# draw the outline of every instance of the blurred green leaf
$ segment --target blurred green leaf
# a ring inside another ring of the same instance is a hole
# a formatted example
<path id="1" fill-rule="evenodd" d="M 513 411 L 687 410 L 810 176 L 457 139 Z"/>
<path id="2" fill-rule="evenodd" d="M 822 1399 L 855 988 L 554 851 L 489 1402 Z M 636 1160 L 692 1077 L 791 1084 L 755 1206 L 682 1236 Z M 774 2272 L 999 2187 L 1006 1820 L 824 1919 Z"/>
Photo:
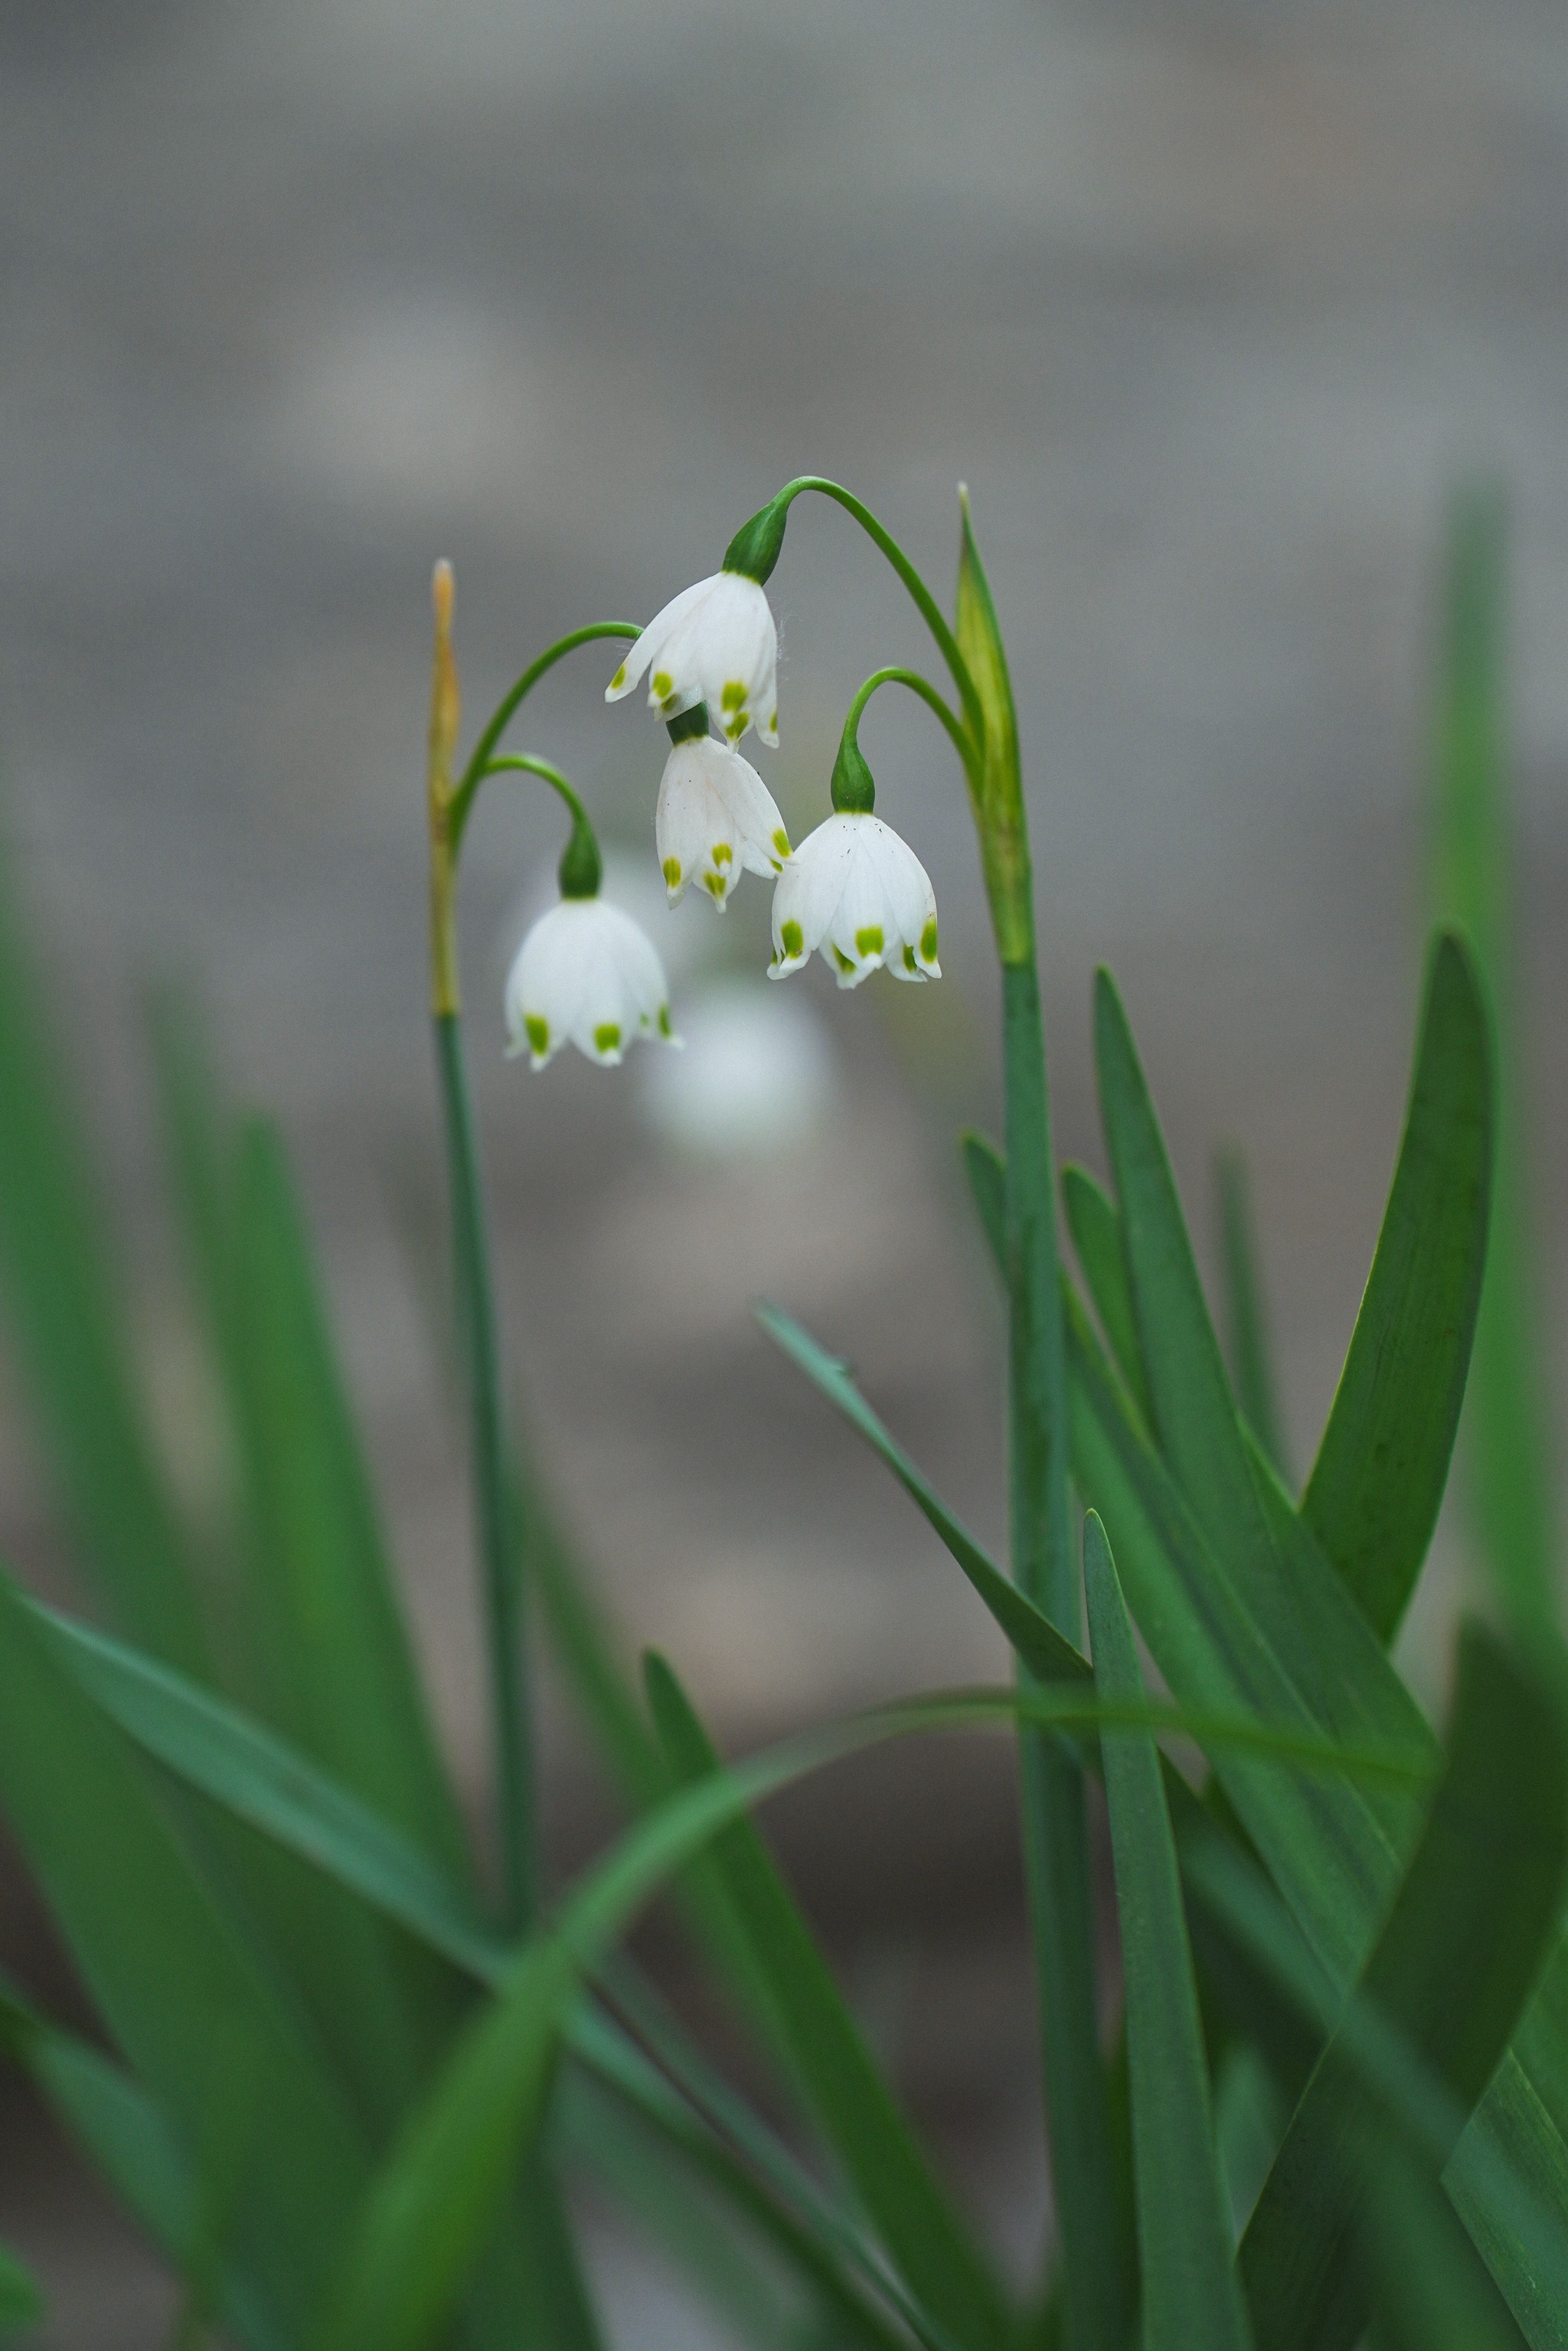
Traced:
<path id="1" fill-rule="evenodd" d="M 1490 1059 L 1484 1015 L 1471 966 L 1461 943 L 1449 935 L 1435 944 L 1404 1135 L 1374 1263 L 1316 1463 L 1301 1499 L 1301 1515 L 1385 1643 L 1393 1637 L 1425 1558 L 1444 1490 L 1469 1364 L 1487 1248 L 1492 1140 Z"/>
<path id="2" fill-rule="evenodd" d="M 1175 1849 L 1155 1742 L 1146 1734 L 1107 1729 L 1101 1740 L 1123 1952 L 1142 2295 L 1142 2340 L 1146 2351 L 1241 2351 L 1251 2342 L 1232 2266 L 1232 2241 L 1215 2150 L 1208 2081 Z M 1091 1511 L 1085 1524 L 1084 1570 L 1097 1687 L 1107 1699 L 1132 1700 L 1145 1694 L 1133 1634 L 1101 1521 Z"/>
<path id="3" fill-rule="evenodd" d="M 936 2181 L 867 2047 L 808 1925 L 755 1826 L 742 1820 L 716 1838 L 712 1855 L 727 1896 L 765 1978 L 797 2073 L 821 2130 L 912 2291 L 940 2323 L 968 2346 L 999 2344 L 1009 2329 L 1006 2306 L 998 2288 Z M 650 1707 L 670 1765 L 680 1783 L 689 1785 L 718 1771 L 719 1758 L 665 1660 L 650 1655 L 645 1667 Z"/>
<path id="4" fill-rule="evenodd" d="M 1283 1481 L 1289 1479 L 1274 1369 L 1267 1328 L 1246 1165 L 1239 1149 L 1222 1150 L 1216 1162 L 1216 1186 L 1219 1212 L 1221 1259 L 1230 1366 L 1241 1415 Z"/>
<path id="5" fill-rule="evenodd" d="M 1568 1865 L 1568 1741 L 1557 1707 L 1474 1626 L 1464 1635 L 1448 1767 L 1424 1834 L 1361 1978 L 1361 1989 L 1454 2096 L 1456 2123 L 1462 2125 L 1502 2057 L 1552 1938 Z M 1351 2351 L 1371 2314 L 1366 2270 L 1356 2242 L 1357 2223 L 1376 2187 L 1365 2166 L 1377 2142 L 1380 2118 L 1339 2038 L 1325 2049 L 1293 2117 L 1248 2228 L 1240 2259 L 1260 2346 L 1282 2351 Z"/>
<path id="6" fill-rule="evenodd" d="M 1040 1609 L 1004 1576 L 942 1501 L 864 1401 L 846 1364 L 828 1354 L 800 1325 L 779 1309 L 765 1303 L 755 1309 L 763 1329 L 883 1459 L 934 1528 L 1020 1658 L 1040 1680 L 1081 1678 L 1087 1674 L 1086 1661 Z"/>
<path id="7" fill-rule="evenodd" d="M 187 2162 L 193 2161 L 209 2101 L 237 2051 L 256 2088 L 255 2116 L 235 2259 L 265 2297 L 264 2317 L 283 2335 L 296 2334 L 322 2286 L 367 2172 L 367 2156 L 338 2085 L 298 2029 L 296 2015 L 258 1971 L 225 1919 L 140 1768 L 134 1750 L 75 1685 L 32 1607 L 0 1576 L 0 1800 L 103 2018 L 164 2114 Z"/>
<path id="8" fill-rule="evenodd" d="M 1113 1356 L 1145 1423 L 1152 1418 L 1124 1245 L 1120 1211 L 1089 1171 L 1071 1164 L 1061 1170 L 1062 1193 L 1069 1225 L 1087 1287 Z"/>
<path id="9" fill-rule="evenodd" d="M 1461 934 L 1471 950 L 1492 1026 L 1497 1081 L 1497 1147 L 1486 1270 L 1469 1390 L 1467 1479 L 1475 1528 L 1500 1601 L 1522 1625 L 1555 1622 L 1559 1609 L 1559 1499 L 1554 1480 L 1542 1311 L 1545 1292 L 1533 1243 L 1524 1046 L 1518 1012 L 1513 930 L 1513 865 L 1504 666 L 1505 516 L 1500 496 L 1482 488 L 1456 498 L 1449 521 L 1435 760 L 1432 900 L 1435 921 Z"/>
<path id="10" fill-rule="evenodd" d="M 0 2243 L 0 2325 L 9 2326 L 27 2325 L 41 2319 L 45 2312 L 45 2298 L 37 2282 L 19 2259 L 4 2245 Z"/>
<path id="11" fill-rule="evenodd" d="M 1443 2192 L 1395 2148 L 1381 2148 L 1366 2212 L 1367 2262 L 1377 2313 L 1369 2338 L 1371 2351 L 1520 2351 L 1524 2340 Z"/>
<path id="12" fill-rule="evenodd" d="M 146 1646 L 193 1671 L 203 1670 L 207 1645 L 190 1558 L 138 1393 L 124 1307 L 84 1144 L 63 1074 L 65 1064 L 46 1013 L 43 987 L 22 938 L 8 859 L 0 860 L 0 1290 L 25 1388 L 80 1562 L 120 1624 Z"/>

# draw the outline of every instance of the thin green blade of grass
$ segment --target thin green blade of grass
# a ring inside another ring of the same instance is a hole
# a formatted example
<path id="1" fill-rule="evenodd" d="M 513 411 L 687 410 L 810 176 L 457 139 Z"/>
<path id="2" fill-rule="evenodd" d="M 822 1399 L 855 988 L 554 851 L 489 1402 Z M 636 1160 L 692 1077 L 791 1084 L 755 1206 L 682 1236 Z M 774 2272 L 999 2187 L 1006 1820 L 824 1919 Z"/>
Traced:
<path id="1" fill-rule="evenodd" d="M 898 1447 L 860 1392 L 847 1365 L 829 1353 L 781 1309 L 765 1303 L 756 1310 L 761 1326 L 779 1347 L 840 1412 L 889 1467 L 936 1532 L 1024 1664 L 1040 1681 L 1082 1678 L 1089 1669 L 1080 1653 L 1031 1600 L 1004 1575 L 942 1501 L 906 1454 Z"/>
<path id="2" fill-rule="evenodd" d="M 1155 1742 L 1144 1733 L 1106 1730 L 1101 1740 L 1123 1952 L 1142 2298 L 1142 2340 L 1146 2351 L 1249 2351 L 1250 2337 L 1233 2271 L 1231 2234 L 1215 2148 L 1209 2085 L 1175 1847 Z M 1143 1681 L 1131 1626 L 1102 1524 L 1092 1511 L 1085 1525 L 1084 1568 L 1097 1688 L 1109 1699 L 1142 1698 Z"/>
<path id="3" fill-rule="evenodd" d="M 1093 1176 L 1085 1168 L 1071 1164 L 1062 1169 L 1061 1182 L 1064 1205 L 1083 1278 L 1113 1358 L 1145 1422 L 1152 1417 L 1122 1234 L 1120 1210 Z"/>
<path id="4" fill-rule="evenodd" d="M 1000 2344 L 1009 2331 L 1007 2306 L 1000 2291 L 931 2171 L 847 2007 L 826 1960 L 757 1829 L 742 1820 L 716 1837 L 711 1852 L 724 1891 L 763 1974 L 793 2065 L 819 2126 L 912 2292 L 963 2344 L 977 2346 Z M 716 1773 L 720 1760 L 667 1663 L 652 1656 L 645 1663 L 649 1703 L 667 1760 L 679 1784 L 688 1785 Z"/>
<path id="5" fill-rule="evenodd" d="M 1376 2005 L 1454 2097 L 1457 2122 L 1468 2118 L 1508 2045 L 1553 1937 L 1568 1865 L 1568 1745 L 1558 1708 L 1474 1627 L 1464 1637 L 1448 1768 L 1428 1821 L 1361 1980 L 1362 1997 Z M 1364 2167 L 1381 2124 L 1340 2041 L 1325 2049 L 1292 2119 L 1247 2230 L 1240 2260 L 1260 2351 L 1352 2351 L 1372 2313 L 1357 2226 L 1375 2187 Z"/>
<path id="6" fill-rule="evenodd" d="M 1492 1083 L 1487 1025 L 1472 963 L 1458 938 L 1444 935 L 1434 946 L 1404 1133 L 1375 1258 L 1327 1426 L 1301 1505 L 1301 1515 L 1385 1643 L 1392 1639 L 1425 1559 L 1443 1495 L 1459 1418 L 1481 1295 L 1491 1191 Z"/>
<path id="7" fill-rule="evenodd" d="M 1223 1292 L 1230 1367 L 1240 1413 L 1283 1480 L 1289 1477 L 1276 1376 L 1266 1314 L 1246 1163 L 1238 1148 L 1222 1150 L 1216 1161 L 1216 1188 L 1220 1232 Z"/>
<path id="8" fill-rule="evenodd" d="M 367 2154 L 337 2083 L 328 2077 L 288 2009 L 235 1938 L 147 1782 L 133 1749 L 73 1682 L 28 1604 L 0 1578 L 0 1801 L 102 2018 L 184 2147 L 194 2147 L 225 2063 L 243 2049 L 256 2106 L 235 2259 L 266 2294 L 267 2314 L 285 2335 L 298 2331 L 330 2269 L 339 2239 L 367 2177 Z"/>
<path id="9" fill-rule="evenodd" d="M 1469 1393 L 1466 1480 L 1475 1531 L 1500 1602 L 1521 1625 L 1554 1623 L 1559 1614 L 1560 1522 L 1548 1414 L 1542 1279 L 1533 1235 L 1524 1042 L 1518 1008 L 1512 909 L 1514 875 L 1506 713 L 1504 604 L 1505 516 L 1500 496 L 1474 489 L 1455 498 L 1448 527 L 1433 778 L 1432 905 L 1436 921 L 1460 933 L 1471 949 L 1492 1026 L 1498 1084 L 1497 1147 L 1490 1241 Z"/>
<path id="10" fill-rule="evenodd" d="M 157 1455 L 138 1385 L 124 1304 L 88 1155 L 46 1011 L 43 985 L 22 936 L 11 857 L 0 853 L 0 1294 L 32 1416 L 71 1534 L 78 1562 L 123 1630 L 189 1670 L 203 1671 L 208 1652 L 200 1600 L 184 1535 Z"/>
<path id="11" fill-rule="evenodd" d="M 1524 2339 L 1447 2199 L 1411 2162 L 1390 2151 L 1379 2164 L 1369 2210 L 1367 2258 L 1377 2315 L 1370 2340 L 1374 2351 L 1521 2351 Z"/>

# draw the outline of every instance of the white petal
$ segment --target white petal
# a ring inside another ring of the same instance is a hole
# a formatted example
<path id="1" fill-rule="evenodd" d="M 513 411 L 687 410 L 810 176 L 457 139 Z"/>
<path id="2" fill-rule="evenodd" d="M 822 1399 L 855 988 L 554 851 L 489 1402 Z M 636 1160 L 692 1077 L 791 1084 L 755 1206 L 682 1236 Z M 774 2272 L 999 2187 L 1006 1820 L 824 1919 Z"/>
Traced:
<path id="1" fill-rule="evenodd" d="M 855 828 L 852 853 L 844 885 L 821 950 L 832 967 L 841 987 L 857 985 L 898 948 L 890 935 L 893 929 L 892 911 L 883 880 L 882 861 L 873 817 L 861 816 L 849 819 Z"/>
<path id="2" fill-rule="evenodd" d="M 656 952 L 639 926 L 620 909 L 598 898 L 562 901 L 532 927 L 516 960 L 507 986 L 507 1013 L 514 1051 L 527 1044 L 538 1069 L 567 1040 L 601 1064 L 614 1065 L 640 1036 L 661 1036 L 672 1041 L 664 975 Z"/>
<path id="3" fill-rule="evenodd" d="M 661 656 L 667 643 L 692 609 L 714 586 L 713 577 L 692 585 L 668 602 L 636 639 L 606 690 L 605 701 L 615 702 L 634 690 L 646 670 Z"/>
<path id="4" fill-rule="evenodd" d="M 941 976 L 936 955 L 936 899 L 929 878 L 916 855 L 895 831 L 875 818 L 870 820 L 877 827 L 874 852 L 898 944 L 889 943 L 887 967 L 899 977 L 911 980 Z"/>
<path id="5" fill-rule="evenodd" d="M 785 863 L 773 896 L 772 925 L 776 956 L 770 976 L 783 977 L 804 962 L 820 944 L 834 916 L 854 857 L 856 818 L 834 814 L 809 836 Z"/>

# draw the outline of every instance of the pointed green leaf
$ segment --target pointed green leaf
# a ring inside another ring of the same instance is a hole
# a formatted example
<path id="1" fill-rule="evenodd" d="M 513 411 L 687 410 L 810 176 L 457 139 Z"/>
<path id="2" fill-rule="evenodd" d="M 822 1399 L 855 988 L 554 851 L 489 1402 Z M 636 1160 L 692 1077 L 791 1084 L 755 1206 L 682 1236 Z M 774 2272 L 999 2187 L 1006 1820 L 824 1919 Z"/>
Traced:
<path id="1" fill-rule="evenodd" d="M 932 1525 L 1020 1658 L 1040 1680 L 1081 1678 L 1088 1673 L 1086 1660 L 1029 1598 L 1006 1578 L 942 1501 L 922 1474 L 894 1441 L 861 1395 L 847 1366 L 826 1353 L 798 1323 L 778 1308 L 765 1303 L 755 1310 L 764 1330 L 882 1458 Z"/>
<path id="2" fill-rule="evenodd" d="M 1101 1740 L 1123 1949 L 1142 2290 L 1142 2340 L 1147 2351 L 1244 2351 L 1250 2340 L 1232 2268 L 1230 2227 L 1215 2149 L 1209 2087 L 1175 1849 L 1155 1742 L 1147 1734 L 1107 1729 Z M 1092 1511 L 1085 1526 L 1084 1566 L 1097 1687 L 1105 1698 L 1129 1700 L 1144 1695 L 1133 1634 L 1102 1525 Z"/>
<path id="3" fill-rule="evenodd" d="M 1425 1557 L 1444 1489 L 1465 1387 L 1481 1290 L 1490 1190 L 1491 1086 L 1486 1020 L 1471 966 L 1458 940 L 1448 935 L 1435 946 L 1404 1135 L 1374 1262 L 1328 1424 L 1301 1506 L 1302 1518 L 1385 1642 L 1392 1639 Z"/>
<path id="4" fill-rule="evenodd" d="M 1568 1743 L 1558 1708 L 1473 1626 L 1463 1640 L 1448 1766 L 1426 1828 L 1362 1978 L 1362 1991 L 1454 2096 L 1455 2138 L 1503 2055 L 1553 1935 L 1568 1861 Z M 1357 2252 L 1357 2228 L 1376 2179 L 1365 2167 L 1379 2129 L 1378 2115 L 1339 2038 L 1323 2053 L 1291 2122 L 1248 2228 L 1240 2262 L 1261 2351 L 1352 2351 L 1370 2314 L 1365 2268 Z M 1452 2148 L 1438 2149 L 1434 2176 Z"/>
<path id="5" fill-rule="evenodd" d="M 1151 1416 L 1118 1208 L 1087 1169 L 1071 1164 L 1061 1171 L 1062 1194 L 1068 1222 L 1086 1285 L 1118 1369 L 1145 1420 Z"/>
<path id="6" fill-rule="evenodd" d="M 204 2115 L 237 2062 L 255 2084 L 256 2115 L 235 2259 L 265 2286 L 269 2312 L 285 2332 L 298 2326 L 321 2286 L 366 2172 L 366 2155 L 340 2093 L 299 2033 L 295 2020 L 235 1938 L 148 1786 L 133 1750 L 74 1685 L 28 1604 L 0 1576 L 0 1801 L 105 2022 L 188 2150 L 199 2146 Z"/>
<path id="7" fill-rule="evenodd" d="M 714 1858 L 728 1898 L 764 1973 L 793 2063 L 820 2128 L 915 2296 L 964 2343 L 974 2346 L 1001 2343 L 1008 2329 L 1001 2294 L 940 2189 L 859 2032 L 818 1944 L 759 1834 L 748 1822 L 738 1822 L 715 1841 Z M 671 1768 L 681 1784 L 691 1785 L 717 1771 L 719 1758 L 666 1662 L 651 1656 L 646 1667 L 649 1701 Z"/>
<path id="8" fill-rule="evenodd" d="M 1282 1479 L 1288 1479 L 1277 1388 L 1268 1336 L 1245 1164 L 1239 1150 L 1221 1152 L 1216 1168 L 1229 1357 L 1239 1409 L 1262 1449 Z"/>
<path id="9" fill-rule="evenodd" d="M 1467 1483 L 1476 1531 L 1502 1603 L 1521 1624 L 1534 1625 L 1558 1619 L 1562 1530 L 1553 1452 L 1543 1300 L 1549 1294 L 1537 1257 L 1530 1176 L 1529 1106 L 1513 923 L 1515 844 L 1511 819 L 1504 659 L 1505 512 L 1495 491 L 1474 488 L 1456 498 L 1450 517 L 1442 667 L 1438 684 L 1433 790 L 1435 846 L 1432 898 L 1435 921 L 1463 935 L 1473 959 L 1491 1026 L 1497 1090 L 1497 1139 L 1490 1234 L 1469 1385 Z"/>
<path id="10" fill-rule="evenodd" d="M 77 1116 L 63 1079 L 64 1060 L 50 1031 L 41 983 L 23 944 L 9 870 L 0 872 L 0 1284 L 8 1333 L 78 1559 L 120 1625 L 148 1646 L 193 1670 L 201 1670 L 207 1647 L 185 1543 L 138 1394 L 123 1303 Z"/>
<path id="11" fill-rule="evenodd" d="M 1007 1276 L 1006 1198 L 1006 1164 L 1002 1153 L 988 1136 L 967 1129 L 959 1135 L 959 1145 L 977 1212 L 999 1279 L 1005 1286 Z"/>

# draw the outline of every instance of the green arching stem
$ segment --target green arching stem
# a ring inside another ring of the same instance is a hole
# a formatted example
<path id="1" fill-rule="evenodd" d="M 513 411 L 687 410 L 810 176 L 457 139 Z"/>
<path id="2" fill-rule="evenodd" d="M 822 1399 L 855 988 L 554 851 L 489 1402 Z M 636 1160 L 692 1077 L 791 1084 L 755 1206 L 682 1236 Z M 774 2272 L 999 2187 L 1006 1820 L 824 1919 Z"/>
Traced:
<path id="1" fill-rule="evenodd" d="M 886 683 L 897 683 L 914 692 L 936 716 L 951 739 L 966 769 L 974 749 L 962 724 L 942 695 L 921 674 L 898 665 L 881 668 L 864 681 L 849 705 L 842 731 L 842 740 L 857 743 L 860 718 L 875 691 Z"/>
<path id="2" fill-rule="evenodd" d="M 583 898 L 597 894 L 603 867 L 596 836 L 580 799 L 568 778 L 549 762 L 528 755 L 502 755 L 488 761 L 476 778 L 476 783 L 497 772 L 515 771 L 537 776 L 550 784 L 564 800 L 573 819 L 573 831 L 560 862 L 559 875 L 562 896 Z"/>
<path id="3" fill-rule="evenodd" d="M 643 632 L 637 624 L 603 622 L 585 625 L 556 642 L 530 664 L 505 695 L 477 740 L 462 778 L 450 796 L 449 817 L 452 853 L 455 857 L 472 805 L 486 773 L 494 771 L 491 755 L 504 730 L 535 684 L 567 653 L 587 643 L 611 638 L 634 640 Z"/>
<path id="4" fill-rule="evenodd" d="M 765 511 L 782 517 L 796 497 L 808 490 L 833 499 L 856 519 L 890 563 L 910 594 L 932 634 L 960 695 L 971 743 L 964 756 L 966 768 L 979 755 L 985 740 L 985 719 L 977 692 L 955 635 L 920 573 L 894 538 L 867 507 L 841 486 L 824 477 L 801 476 L 784 486 Z"/>
<path id="5" fill-rule="evenodd" d="M 455 1295 L 468 1385 L 472 1477 L 485 1586 L 496 1759 L 503 1923 L 508 1933 L 527 1930 L 537 1907 L 537 1872 L 535 1781 L 527 1670 L 527 1627 L 518 1562 L 519 1534 L 509 1508 L 493 1282 L 475 1129 L 463 1049 L 460 1013 L 437 1013 L 434 1025 L 451 1182 Z"/>

